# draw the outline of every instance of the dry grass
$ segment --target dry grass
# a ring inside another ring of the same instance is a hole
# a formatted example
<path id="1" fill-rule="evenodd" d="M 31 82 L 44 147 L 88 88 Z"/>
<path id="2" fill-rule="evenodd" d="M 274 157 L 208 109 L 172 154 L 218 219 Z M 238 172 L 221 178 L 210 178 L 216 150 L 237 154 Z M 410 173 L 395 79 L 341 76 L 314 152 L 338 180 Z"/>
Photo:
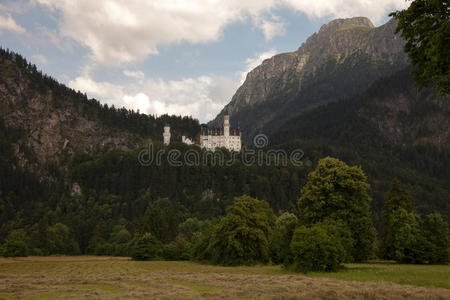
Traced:
<path id="1" fill-rule="evenodd" d="M 32 257 L 17 259 L 0 259 L 0 299 L 63 299 L 68 297 L 77 299 L 92 298 L 120 299 L 125 298 L 158 299 L 195 299 L 199 298 L 214 299 L 356 299 L 362 298 L 371 299 L 450 299 L 450 290 L 441 288 L 412 286 L 380 281 L 376 282 L 367 281 L 363 282 L 306 276 L 298 274 L 288 273 L 277 266 L 245 267 L 223 267 L 203 265 L 189 262 L 137 262 L 122 258 L 94 257 Z"/>

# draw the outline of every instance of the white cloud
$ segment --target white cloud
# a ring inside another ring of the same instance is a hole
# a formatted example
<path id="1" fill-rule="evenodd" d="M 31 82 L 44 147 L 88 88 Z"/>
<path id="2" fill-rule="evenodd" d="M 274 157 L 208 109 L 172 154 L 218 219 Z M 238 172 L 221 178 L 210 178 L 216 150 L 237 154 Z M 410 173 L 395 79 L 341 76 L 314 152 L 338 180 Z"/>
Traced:
<path id="1" fill-rule="evenodd" d="M 264 34 L 266 40 L 271 40 L 273 37 L 283 35 L 285 34 L 285 24 L 282 22 L 274 22 L 266 20 L 263 20 L 260 26 Z"/>
<path id="2" fill-rule="evenodd" d="M 377 26 L 386 17 L 389 12 L 398 9 L 403 9 L 409 6 L 410 3 L 404 0 L 325 0 L 317 0 L 313 1 L 307 0 L 282 0 L 286 5 L 293 9 L 304 13 L 313 18 L 331 17 L 332 18 L 344 18 L 360 16 L 364 16 L 370 18 Z"/>
<path id="3" fill-rule="evenodd" d="M 73 49 L 69 39 L 61 37 L 55 30 L 51 30 L 45 27 L 40 26 L 42 27 L 38 27 L 38 33 L 43 39 L 41 40 L 49 41 L 58 49 L 63 52 L 72 52 Z"/>
<path id="4" fill-rule="evenodd" d="M 145 75 L 142 71 L 138 71 L 124 70 L 123 73 L 125 76 L 130 77 L 136 79 L 141 82 L 145 79 Z"/>
<path id="5" fill-rule="evenodd" d="M 40 64 L 46 64 L 48 61 L 46 57 L 44 55 L 40 54 L 35 54 L 33 55 L 32 56 L 32 61 Z"/>
<path id="6" fill-rule="evenodd" d="M 241 85 L 245 80 L 248 72 L 249 72 L 255 68 L 259 65 L 266 59 L 270 58 L 276 54 L 277 53 L 275 49 L 271 49 L 262 53 L 260 53 L 251 58 L 246 59 L 245 64 L 246 69 L 244 71 L 240 72 L 239 71 L 240 80 Z"/>
<path id="7" fill-rule="evenodd" d="M 190 115 L 198 119 L 203 122 L 211 119 L 222 109 L 225 104 L 229 102 L 238 84 L 228 77 L 205 76 L 175 80 L 166 81 L 159 79 L 145 79 L 143 84 L 130 84 L 126 85 L 114 84 L 109 82 L 95 81 L 87 72 L 85 74 L 69 81 L 68 84 L 71 88 L 87 93 L 88 96 L 96 98 L 103 103 L 107 103 L 116 107 L 125 107 L 131 109 L 138 110 L 143 113 L 160 115 L 166 113 L 180 115 Z"/>
<path id="8" fill-rule="evenodd" d="M 26 32 L 26 30 L 21 26 L 17 24 L 11 15 L 8 14 L 5 16 L 0 15 L 0 30 L 4 29 L 5 30 L 14 31 L 14 32 L 22 34 Z"/>
<path id="9" fill-rule="evenodd" d="M 157 55 L 159 46 L 182 42 L 199 43 L 215 41 L 220 39 L 222 31 L 227 25 L 250 17 L 262 31 L 268 40 L 284 32 L 284 23 L 272 19 L 277 8 L 284 7 L 299 12 L 303 12 L 311 18 L 365 16 L 369 17 L 376 25 L 386 16 L 389 11 L 406 7 L 410 3 L 403 0 L 379 0 L 375 1 L 365 0 L 256 0 L 191 0 L 187 1 L 165 0 L 156 1 L 138 0 L 123 1 L 119 0 L 36 0 L 40 4 L 60 12 L 58 21 L 60 33 L 77 41 L 91 50 L 93 59 L 101 64 L 114 65 L 142 60 L 149 55 Z"/>

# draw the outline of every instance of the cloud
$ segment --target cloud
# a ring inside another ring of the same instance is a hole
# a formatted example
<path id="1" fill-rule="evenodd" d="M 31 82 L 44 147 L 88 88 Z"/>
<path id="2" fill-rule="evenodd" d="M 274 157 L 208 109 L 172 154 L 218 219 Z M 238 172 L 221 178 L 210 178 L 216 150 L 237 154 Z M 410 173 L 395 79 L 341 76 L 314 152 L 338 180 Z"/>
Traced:
<path id="1" fill-rule="evenodd" d="M 99 100 L 103 103 L 107 103 L 116 107 L 125 107 L 129 109 L 139 110 L 141 113 L 154 114 L 160 115 L 166 113 L 180 115 L 190 115 L 198 119 L 203 122 L 210 120 L 222 109 L 225 104 L 229 102 L 234 92 L 237 87 L 237 83 L 230 78 L 217 76 L 202 76 L 194 78 L 187 78 L 180 80 L 173 80 L 167 81 L 159 79 L 145 78 L 142 84 L 113 84 L 109 82 L 94 80 L 87 72 L 85 74 L 67 82 L 69 86 Z"/>
<path id="2" fill-rule="evenodd" d="M 46 57 L 44 55 L 40 54 L 36 54 L 32 55 L 32 61 L 33 61 L 40 64 L 46 64 L 48 61 Z"/>
<path id="3" fill-rule="evenodd" d="M 255 55 L 254 57 L 246 59 L 245 64 L 245 70 L 241 72 L 239 72 L 240 80 L 241 85 L 245 80 L 248 72 L 249 72 L 255 68 L 259 65 L 266 59 L 270 58 L 276 54 L 277 54 L 276 50 L 275 49 L 271 49 L 269 50 Z"/>
<path id="4" fill-rule="evenodd" d="M 263 20 L 260 26 L 267 41 L 272 39 L 273 37 L 283 35 L 285 34 L 285 24 L 281 22 L 274 22 L 266 20 Z"/>
<path id="5" fill-rule="evenodd" d="M 274 19 L 276 10 L 283 7 L 299 12 L 303 12 L 311 18 L 365 16 L 369 17 L 376 24 L 382 20 L 389 11 L 410 5 L 403 0 L 379 0 L 375 1 L 359 0 L 249 0 L 245 1 L 239 0 L 220 1 L 216 0 L 196 0 L 184 1 L 164 0 L 158 1 L 136 0 L 125 1 L 117 0 L 35 0 L 40 4 L 59 12 L 58 16 L 59 30 L 62 35 L 69 37 L 90 49 L 94 60 L 100 64 L 109 65 L 116 65 L 139 61 L 150 55 L 157 55 L 160 46 L 183 42 L 194 43 L 202 43 L 216 41 L 221 38 L 222 32 L 227 25 L 250 18 L 261 29 L 267 40 L 284 33 L 284 23 Z"/>
<path id="6" fill-rule="evenodd" d="M 0 30 L 4 29 L 5 30 L 13 31 L 17 33 L 22 34 L 26 32 L 26 30 L 15 22 L 15 21 L 11 15 L 8 14 L 5 16 L 0 15 Z"/>
<path id="7" fill-rule="evenodd" d="M 296 11 L 303 12 L 311 18 L 321 18 L 325 17 L 338 18 L 345 18 L 359 16 L 365 16 L 372 20 L 376 25 L 380 25 L 380 23 L 387 15 L 390 12 L 397 9 L 403 9 L 408 7 L 410 3 L 404 0 L 354 0 L 317 0 L 313 1 L 307 0 L 282 0 L 285 5 Z"/>
<path id="8" fill-rule="evenodd" d="M 59 50 L 63 52 L 72 52 L 73 50 L 72 45 L 68 39 L 65 39 L 58 34 L 55 30 L 51 30 L 45 27 L 40 26 L 42 27 L 38 27 L 38 34 L 43 37 L 43 40 L 48 41 L 49 41 Z"/>
<path id="9" fill-rule="evenodd" d="M 145 79 L 145 75 L 142 71 L 138 71 L 124 70 L 123 73 L 125 76 L 130 77 L 136 79 L 141 82 Z"/>

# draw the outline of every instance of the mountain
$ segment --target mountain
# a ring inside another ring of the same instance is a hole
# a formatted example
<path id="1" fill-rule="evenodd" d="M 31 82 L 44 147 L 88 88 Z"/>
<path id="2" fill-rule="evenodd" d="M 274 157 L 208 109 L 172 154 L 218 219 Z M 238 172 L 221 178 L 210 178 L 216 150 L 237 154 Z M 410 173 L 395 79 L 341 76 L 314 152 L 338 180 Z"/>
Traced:
<path id="1" fill-rule="evenodd" d="M 397 22 L 393 19 L 379 27 L 374 27 L 369 19 L 361 17 L 346 19 L 337 19 L 321 27 L 318 33 L 314 33 L 297 51 L 277 55 L 267 60 L 247 74 L 246 80 L 237 91 L 230 102 L 211 123 L 215 124 L 220 123 L 225 113 L 229 113 L 234 127 L 239 125 L 244 135 L 244 141 L 248 141 L 258 132 L 269 134 L 273 132 L 286 121 L 303 111 L 321 104 L 358 94 L 366 90 L 376 79 L 396 72 L 407 66 L 408 60 L 403 50 L 404 41 L 394 34 Z"/>
<path id="2" fill-rule="evenodd" d="M 181 133 L 195 138 L 200 129 L 198 121 L 187 117 L 164 116 L 157 118 L 122 108 L 118 109 L 100 104 L 96 99 L 88 99 L 86 95 L 68 88 L 42 73 L 18 54 L 0 49 L 0 119 L 6 135 L 15 131 L 15 135 L 10 144 L 18 167 L 29 170 L 41 179 L 55 180 L 63 174 L 56 175 L 55 170 L 64 171 L 71 157 L 77 152 L 91 152 L 101 148 L 114 148 L 129 149 L 144 145 L 153 140 L 162 140 L 162 128 L 165 123 L 171 123 L 174 139 L 180 139 Z"/>
<path id="3" fill-rule="evenodd" d="M 337 157 L 353 165 L 360 165 L 368 176 L 374 198 L 374 212 L 380 212 L 383 195 L 392 180 L 396 177 L 411 192 L 419 211 L 425 212 L 438 211 L 449 219 L 450 209 L 449 203 L 450 187 L 448 183 L 450 176 L 450 97 L 442 97 L 434 91 L 429 89 L 418 91 L 412 80 L 411 69 L 408 67 L 390 76 L 376 80 L 364 93 L 336 102 L 326 104 L 305 112 L 283 124 L 270 138 L 273 148 L 302 149 L 307 157 L 313 161 L 325 156 Z"/>

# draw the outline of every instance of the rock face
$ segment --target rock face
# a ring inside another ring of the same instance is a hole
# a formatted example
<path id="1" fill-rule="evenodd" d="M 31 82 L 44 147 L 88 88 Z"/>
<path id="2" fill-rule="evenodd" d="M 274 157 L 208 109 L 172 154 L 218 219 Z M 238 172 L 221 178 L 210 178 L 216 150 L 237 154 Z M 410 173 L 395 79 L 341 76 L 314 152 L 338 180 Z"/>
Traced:
<path id="1" fill-rule="evenodd" d="M 376 78 L 394 73 L 407 65 L 407 57 L 402 51 L 404 43 L 399 37 L 393 34 L 397 23 L 393 20 L 379 27 L 374 27 L 369 19 L 361 17 L 346 19 L 338 19 L 324 25 L 294 52 L 280 54 L 266 60 L 259 66 L 249 72 L 245 81 L 222 111 L 212 123 L 220 123 L 225 111 L 231 115 L 234 122 L 238 122 L 244 133 L 244 140 L 258 132 L 271 133 L 285 121 L 312 106 L 350 96 L 364 91 Z"/>
<path id="2" fill-rule="evenodd" d="M 128 148 L 134 147 L 145 142 L 142 138 L 125 132 L 117 131 L 105 127 L 102 123 L 86 114 L 84 106 L 69 95 L 67 97 L 55 96 L 52 89 L 41 89 L 31 77 L 35 76 L 25 68 L 21 68 L 13 61 L 0 57 L 0 117 L 9 132 L 16 130 L 20 132 L 20 136 L 13 147 L 15 152 L 19 167 L 30 170 L 42 180 L 52 180 L 52 176 L 45 171 L 43 166 L 53 165 L 58 168 L 67 163 L 72 154 L 77 151 L 92 151 L 97 148 L 111 146 L 111 147 Z"/>

